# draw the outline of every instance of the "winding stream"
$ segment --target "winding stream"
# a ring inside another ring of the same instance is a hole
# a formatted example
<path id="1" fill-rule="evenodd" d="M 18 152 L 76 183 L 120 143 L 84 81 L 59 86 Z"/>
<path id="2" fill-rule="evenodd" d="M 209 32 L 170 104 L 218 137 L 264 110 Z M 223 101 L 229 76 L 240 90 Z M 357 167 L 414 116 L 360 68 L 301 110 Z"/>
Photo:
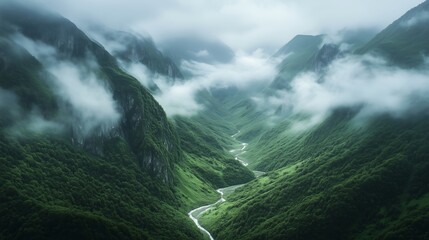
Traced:
<path id="1" fill-rule="evenodd" d="M 207 230 L 201 226 L 198 220 L 199 217 L 211 208 L 216 205 L 226 201 L 224 197 L 225 192 L 232 192 L 236 189 L 244 185 L 245 184 L 241 184 L 239 185 L 235 185 L 224 188 L 221 188 L 216 190 L 220 195 L 220 199 L 214 203 L 212 204 L 206 205 L 192 210 L 188 213 L 189 217 L 193 220 L 197 227 L 203 232 L 209 236 L 210 240 L 214 240 L 214 239 L 208 230 Z M 248 163 L 238 157 L 240 155 L 246 152 L 245 150 L 248 145 L 247 143 L 241 143 L 241 147 L 237 149 L 233 149 L 229 151 L 229 152 L 233 154 L 235 158 L 235 160 L 239 161 L 242 165 L 247 167 Z M 260 176 L 263 172 L 256 171 L 252 171 L 254 172 L 256 176 Z M 231 136 L 234 140 L 236 140 L 236 136 L 241 132 L 239 130 L 237 133 Z"/>

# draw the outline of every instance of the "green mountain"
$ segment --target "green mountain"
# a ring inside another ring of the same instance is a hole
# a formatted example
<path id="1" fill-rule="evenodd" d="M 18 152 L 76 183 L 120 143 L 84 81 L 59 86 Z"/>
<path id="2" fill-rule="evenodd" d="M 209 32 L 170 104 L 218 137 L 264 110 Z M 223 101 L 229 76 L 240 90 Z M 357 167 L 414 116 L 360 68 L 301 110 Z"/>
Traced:
<path id="1" fill-rule="evenodd" d="M 157 47 L 151 38 L 128 32 L 122 31 L 115 31 L 103 29 L 91 29 L 99 33 L 103 36 L 102 42 L 105 46 L 112 45 L 117 46 L 110 49 L 111 53 L 115 58 L 128 64 L 133 63 L 139 63 L 144 65 L 153 72 L 167 76 L 173 79 L 177 78 L 182 80 L 183 76 L 179 69 L 169 57 L 163 55 L 163 54 Z"/>
<path id="2" fill-rule="evenodd" d="M 429 143 L 428 104 L 412 98 L 415 108 L 402 115 L 380 114 L 364 118 L 360 115 L 364 105 L 333 109 L 323 121 L 306 128 L 296 128 L 296 124 L 307 121 L 311 116 L 278 107 L 260 106 L 257 98 L 275 98 L 278 94 L 292 89 L 291 81 L 301 73 L 312 72 L 319 77 L 316 82 L 323 85 L 332 63 L 337 59 L 350 56 L 357 58 L 364 54 L 379 54 L 391 62 L 387 68 L 418 71 L 421 67 L 429 45 L 426 41 L 428 0 L 406 14 L 369 41 L 372 31 L 346 31 L 339 43 L 324 43 L 325 35 L 295 37 L 272 57 L 281 61 L 278 67 L 279 74 L 268 89 L 263 89 L 257 94 L 234 87 L 204 89 L 195 97 L 204 109 L 190 117 L 176 116 L 169 119 L 150 91 L 133 76 L 126 66 L 130 64 L 144 65 L 150 71 L 149 76 L 164 75 L 174 81 L 183 79 L 181 72 L 151 39 L 125 32 L 102 31 L 103 40 L 95 41 L 73 23 L 61 16 L 32 6 L 8 3 L 0 3 L 0 239 L 209 239 L 188 216 L 190 210 L 219 201 L 219 195 L 215 189 L 244 184 L 225 194 L 226 201 L 212 208 L 199 217 L 199 222 L 217 239 L 428 239 L 429 209 Z M 165 53 L 170 52 L 174 61 L 187 60 L 208 63 L 228 63 L 235 57 L 228 47 L 219 42 L 185 38 L 164 45 Z M 228 151 L 247 146 L 240 158 L 249 165 L 244 166 Z M 262 171 L 266 173 L 256 178 L 251 170 Z"/>
<path id="3" fill-rule="evenodd" d="M 428 158 L 429 154 L 427 113 L 428 106 L 424 106 L 422 111 L 398 118 L 385 114 L 372 117 L 363 121 L 356 118 L 362 108 L 358 107 L 337 109 L 322 122 L 308 129 L 297 131 L 294 127 L 294 123 L 307 119 L 305 115 L 284 116 L 271 124 L 263 124 L 250 123 L 253 134 L 242 135 L 238 138 L 249 142 L 249 150 L 243 157 L 251 160 L 250 167 L 257 170 L 266 171 L 266 175 L 247 184 L 228 197 L 228 201 L 209 211 L 200 220 L 203 226 L 211 232 L 215 239 L 427 239 L 429 235 L 426 227 L 429 221 L 429 194 L 427 173 L 429 165 Z M 362 47 L 368 52 L 383 49 L 388 60 L 401 67 L 416 67 L 422 62 L 421 54 L 425 52 L 429 44 L 419 37 L 427 31 L 427 26 L 414 19 L 422 19 L 421 14 L 426 12 L 428 1 L 409 12 Z M 289 59 L 288 65 L 279 64 L 286 67 L 296 66 L 285 72 L 294 75 L 307 70 L 316 71 L 314 63 L 316 58 L 323 59 L 314 42 L 315 37 L 308 37 L 309 43 L 304 44 L 304 40 L 296 42 L 303 44 L 302 56 L 296 61 Z M 376 44 L 382 37 L 385 43 L 399 44 L 398 35 L 407 39 L 396 47 L 378 48 Z M 405 22 L 416 24 L 394 34 L 385 34 L 393 30 L 392 26 L 399 26 Z M 243 122 L 258 110 L 254 108 L 241 116 L 235 114 L 235 120 Z M 287 50 L 281 49 L 280 53 L 287 54 L 295 44 L 289 44 Z M 364 54 L 361 49 L 355 53 Z M 256 122 L 264 122 L 256 118 Z M 270 120 L 266 117 L 265 122 Z"/>
<path id="4" fill-rule="evenodd" d="M 171 163 L 180 160 L 180 149 L 176 135 L 160 106 L 148 92 L 132 77 L 123 72 L 118 66 L 115 59 L 104 48 L 90 40 L 87 36 L 72 23 L 60 16 L 48 15 L 27 8 L 14 5 L 9 5 L 1 8 L 1 15 L 3 21 L 19 28 L 20 33 L 34 41 L 39 41 L 53 47 L 57 51 L 60 60 L 67 60 L 77 63 L 86 61 L 89 55 L 93 57 L 98 67 L 96 74 L 100 74 L 112 90 L 113 98 L 118 103 L 119 110 L 125 118 L 121 120 L 120 128 L 116 130 L 112 137 L 123 137 L 127 142 L 144 168 L 151 170 L 153 174 L 158 176 L 166 182 L 171 182 Z M 102 146 L 97 146 L 97 139 L 91 140 L 87 142 L 83 141 L 84 147 L 88 147 L 95 151 Z M 92 135 L 106 135 L 99 132 Z M 142 129 L 136 132 L 135 129 Z M 79 134 L 74 132 L 74 136 Z"/>
<path id="5" fill-rule="evenodd" d="M 281 58 L 282 60 L 278 66 L 279 70 L 279 73 L 277 77 L 271 84 L 271 88 L 276 89 L 282 89 L 287 88 L 290 82 L 297 74 L 305 69 L 309 62 L 311 62 L 315 57 L 321 46 L 323 42 L 323 35 L 314 36 L 306 35 L 298 35 L 276 52 L 273 56 L 275 58 Z"/>
<path id="6" fill-rule="evenodd" d="M 254 178 L 253 174 L 233 160 L 224 152 L 225 144 L 207 147 L 214 140 L 200 132 L 199 126 L 193 126 L 188 123 L 171 123 L 160 106 L 146 88 L 119 66 L 116 58 L 108 53 L 100 44 L 93 41 L 70 21 L 56 14 L 41 10 L 36 7 L 2 2 L 0 9 L 1 28 L 0 45 L 0 199 L 0 237 L 6 239 L 201 239 L 203 235 L 189 218 L 186 213 L 193 208 L 215 201 L 219 197 L 214 188 L 234 183 L 241 183 Z M 74 78 L 81 78 L 80 84 L 89 86 L 87 94 L 72 90 L 72 98 L 78 102 L 92 94 L 99 94 L 99 87 L 111 95 L 113 109 L 118 117 L 111 121 L 99 119 L 98 111 L 104 110 L 92 108 L 93 113 L 83 112 L 75 108 L 76 103 L 67 98 L 58 87 L 63 78 L 69 81 L 67 73 L 79 72 Z M 158 56 L 148 56 L 148 62 L 157 62 L 165 66 L 172 63 Z M 198 143 L 201 149 L 187 147 L 200 138 L 206 138 Z M 187 136 L 177 135 L 176 126 L 181 124 L 186 124 L 181 131 Z M 65 65 L 67 72 L 53 73 Z M 205 155 L 195 154 L 191 151 L 204 151 Z M 185 127 L 193 128 L 190 136 Z M 90 128 L 85 128 L 86 123 L 91 123 Z"/>
<path id="7" fill-rule="evenodd" d="M 326 68 L 332 61 L 360 48 L 375 36 L 374 30 L 368 29 L 346 30 L 339 31 L 336 37 L 340 39 L 333 42 L 328 35 L 319 35 L 315 36 L 307 35 L 297 35 L 274 54 L 272 58 L 280 60 L 280 62 L 277 67 L 278 69 L 278 75 L 271 84 L 269 92 L 282 89 L 290 89 L 290 82 L 300 73 L 307 71 L 311 71 L 323 75 Z"/>
<path id="8" fill-rule="evenodd" d="M 260 140 L 253 144 L 256 152 L 249 154 L 261 156 L 257 169 L 269 171 L 267 175 L 246 185 L 230 197 L 228 202 L 213 210 L 203 217 L 203 222 L 216 238 L 223 239 L 348 239 L 408 239 L 411 235 L 417 239 L 425 239 L 428 231 L 424 227 L 429 218 L 427 214 L 429 207 L 427 182 L 426 172 L 429 166 L 427 159 L 429 153 L 427 143 L 427 116 L 415 117 L 408 120 L 396 120 L 386 117 L 375 120 L 364 127 L 356 128 L 350 122 L 355 113 L 348 111 L 339 111 L 318 126 L 302 134 L 295 134 L 288 127 L 282 128 L 286 131 L 280 134 L 282 127 L 277 127 L 262 135 Z M 259 146 L 265 146 L 265 151 Z"/>
<path id="9" fill-rule="evenodd" d="M 424 62 L 423 56 L 429 55 L 429 47 L 427 43 L 427 40 L 429 36 L 429 31 L 427 27 L 429 20 L 428 21 L 429 2 L 425 1 L 417 7 L 412 9 L 381 32 L 364 46 L 356 51 L 360 54 L 371 53 L 380 54 L 392 62 L 392 64 L 401 66 L 406 68 L 418 66 Z"/>

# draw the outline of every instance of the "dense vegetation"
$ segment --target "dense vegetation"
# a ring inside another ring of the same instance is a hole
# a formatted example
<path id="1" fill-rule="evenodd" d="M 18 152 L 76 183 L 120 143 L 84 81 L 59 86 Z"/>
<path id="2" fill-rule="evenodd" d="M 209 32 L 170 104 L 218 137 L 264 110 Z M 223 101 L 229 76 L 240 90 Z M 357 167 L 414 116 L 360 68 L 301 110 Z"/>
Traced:
<path id="1" fill-rule="evenodd" d="M 213 142 L 230 136 L 206 137 L 203 126 L 187 120 L 178 120 L 177 124 L 184 128 L 179 139 L 174 125 L 167 118 L 163 110 L 150 93 L 133 77 L 120 68 L 115 59 L 101 46 L 90 39 L 72 23 L 60 16 L 20 5 L 1 4 L 0 9 L 1 22 L 0 31 L 0 190 L 0 235 L 2 239 L 198 239 L 203 237 L 186 213 L 193 208 L 214 201 L 219 197 L 214 188 L 235 183 L 241 183 L 254 178 L 253 174 L 231 159 L 225 151 L 229 142 L 209 147 Z M 83 124 L 58 93 L 52 83 L 58 80 L 49 71 L 42 59 L 37 59 L 15 41 L 16 32 L 33 41 L 42 43 L 53 48 L 58 62 L 64 61 L 77 67 L 87 67 L 111 93 L 121 116 L 116 126 L 97 126 L 84 136 L 80 130 Z M 50 126 L 46 128 L 30 125 L 36 120 Z M 195 148 L 191 147 L 193 141 L 198 141 Z M 155 64 L 160 58 L 148 62 Z M 161 64 L 169 65 L 168 59 Z M 182 140 L 185 152 L 181 147 Z M 192 133 L 187 131 L 191 127 Z"/>
<path id="2" fill-rule="evenodd" d="M 206 182 L 210 183 L 216 188 L 220 188 L 244 183 L 254 179 L 253 173 L 233 158 L 228 152 L 237 143 L 230 137 L 234 132 L 225 121 L 215 114 L 213 108 L 199 116 L 190 118 L 176 117 L 175 121 L 182 144 L 182 148 L 191 158 L 203 158 L 207 161 L 199 161 L 194 167 L 195 175 L 200 177 Z M 229 136 L 225 133 L 231 133 Z M 205 116 L 210 114 L 210 117 Z"/>
<path id="3" fill-rule="evenodd" d="M 2 136 L 0 141 L 1 163 L 1 201 L 0 235 L 6 239 L 91 239 L 95 238 L 112 239 L 163 239 L 180 238 L 185 239 L 196 238 L 200 236 L 181 209 L 181 203 L 176 200 L 171 190 L 163 184 L 151 178 L 141 170 L 124 142 L 119 139 L 114 139 L 106 145 L 105 157 L 92 155 L 65 142 L 36 135 L 18 140 Z"/>
<path id="4" fill-rule="evenodd" d="M 270 171 L 265 175 L 239 189 L 230 196 L 227 202 L 210 211 L 202 217 L 201 222 L 217 239 L 428 239 L 429 233 L 426 226 L 429 222 L 429 179 L 426 174 L 429 169 L 428 120 L 427 107 L 418 113 L 412 111 L 405 117 L 394 117 L 387 115 L 379 115 L 364 119 L 355 118 L 360 109 L 354 108 L 338 109 L 321 123 L 309 129 L 298 131 L 292 129 L 292 123 L 307 117 L 299 115 L 276 121 L 273 125 L 263 125 L 259 119 L 250 124 L 255 130 L 244 132 L 241 138 L 248 140 L 250 144 L 249 152 L 244 156 L 252 160 L 250 166 L 259 170 Z M 418 7 L 410 11 L 364 46 L 356 51 L 357 54 L 370 53 L 380 53 L 393 64 L 409 68 L 419 68 L 424 60 L 421 54 L 427 53 L 427 20 L 412 26 L 403 26 L 421 12 L 427 12 L 429 2 L 427 1 Z M 252 114 L 252 110 L 245 110 L 245 101 L 230 105 L 245 114 L 244 121 Z M 313 60 L 300 65 L 301 69 L 314 70 Z"/>
<path id="5" fill-rule="evenodd" d="M 205 238 L 186 214 L 192 209 L 218 200 L 219 196 L 214 189 L 250 182 L 229 195 L 226 202 L 207 212 L 200 220 L 216 239 L 428 239 L 429 213 L 429 130 L 427 106 L 419 113 L 410 111 L 409 116 L 393 117 L 387 114 L 357 119 L 360 107 L 336 109 L 322 122 L 308 129 L 297 131 L 292 129 L 293 123 L 308 117 L 304 115 L 285 115 L 280 108 L 267 112 L 259 108 L 248 93 L 235 88 L 203 90 L 197 100 L 206 107 L 195 116 L 167 118 L 166 114 L 147 89 L 120 67 L 116 59 L 141 64 L 156 72 L 178 78 L 183 76 L 168 57 L 163 56 L 152 41 L 123 33 L 122 40 L 128 38 L 129 48 L 113 56 L 69 21 L 60 16 L 18 5 L 0 5 L 0 239 L 201 239 Z M 99 126 L 87 135 L 81 134 L 79 120 L 52 87 L 52 81 L 57 81 L 42 60 L 32 55 L 13 39 L 16 33 L 51 47 L 57 52 L 57 60 L 80 66 L 95 62 L 92 72 L 111 93 L 121 115 L 114 126 Z M 397 67 L 420 69 L 429 50 L 427 40 L 427 22 L 415 24 L 411 19 L 429 11 L 428 0 L 396 21 L 366 44 L 360 38 L 350 43 L 357 43 L 347 54 L 380 54 Z M 317 72 L 342 54 L 336 44 L 323 44 L 323 36 L 306 36 L 300 35 L 284 46 L 274 57 L 283 59 L 278 68 L 279 76 L 260 95 L 269 96 L 278 89 L 287 90 L 291 80 L 304 70 Z M 248 151 L 240 157 L 246 160 L 252 170 L 267 171 L 266 175 L 257 178 L 227 152 L 239 143 L 230 136 L 239 132 L 238 140 L 249 143 Z M 28 124 L 42 119 L 49 128 L 37 128 Z M 233 58 L 227 48 L 225 63 Z M 149 53 L 134 56 L 135 51 Z"/>
<path id="6" fill-rule="evenodd" d="M 407 239 L 411 235 L 424 240 L 428 231 L 424 228 L 429 216 L 424 214 L 429 209 L 427 172 L 429 165 L 427 161 L 429 156 L 427 115 L 406 120 L 397 120 L 387 117 L 378 119 L 361 128 L 357 128 L 350 123 L 344 112 L 338 112 L 318 127 L 299 138 L 291 137 L 294 141 L 283 141 L 271 149 L 271 160 L 265 168 L 278 169 L 238 190 L 230 197 L 230 201 L 203 217 L 203 222 L 218 239 L 235 239 L 238 235 L 242 239 L 347 239 L 362 238 L 366 239 L 389 238 Z"/>

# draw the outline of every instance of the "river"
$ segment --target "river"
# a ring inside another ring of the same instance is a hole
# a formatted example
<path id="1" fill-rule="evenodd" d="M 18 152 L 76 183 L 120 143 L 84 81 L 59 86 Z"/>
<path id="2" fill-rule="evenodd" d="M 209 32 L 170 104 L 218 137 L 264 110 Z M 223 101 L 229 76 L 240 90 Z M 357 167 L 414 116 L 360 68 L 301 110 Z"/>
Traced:
<path id="1" fill-rule="evenodd" d="M 224 188 L 221 188 L 216 190 L 220 195 L 220 199 L 214 203 L 207 205 L 191 210 L 188 214 L 189 216 L 200 230 L 206 234 L 207 234 L 210 239 L 210 240 L 214 240 L 214 239 L 208 230 L 207 230 L 201 226 L 198 220 L 199 217 L 211 208 L 218 204 L 222 204 L 221 203 L 226 201 L 224 197 L 225 193 L 229 194 L 233 192 L 238 188 L 244 185 L 245 184 L 241 184 L 239 185 L 235 185 Z M 240 143 L 240 148 L 230 150 L 229 152 L 233 154 L 235 158 L 235 160 L 239 161 L 242 165 L 247 167 L 248 163 L 244 161 L 245 160 L 239 158 L 240 155 L 246 152 L 245 150 L 249 144 L 245 143 Z M 255 175 L 257 177 L 265 173 L 263 172 L 257 171 L 253 171 Z M 239 130 L 237 133 L 231 136 L 232 138 L 236 140 L 236 136 L 241 132 Z"/>

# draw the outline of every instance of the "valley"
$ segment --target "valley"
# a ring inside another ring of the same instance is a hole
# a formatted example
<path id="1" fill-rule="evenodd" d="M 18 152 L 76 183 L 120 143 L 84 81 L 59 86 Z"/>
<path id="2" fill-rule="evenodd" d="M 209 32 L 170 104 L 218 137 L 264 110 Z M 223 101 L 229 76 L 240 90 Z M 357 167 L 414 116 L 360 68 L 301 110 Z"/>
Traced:
<path id="1" fill-rule="evenodd" d="M 200 224 L 198 219 L 206 212 L 220 204 L 221 204 L 227 200 L 225 198 L 231 194 L 237 189 L 245 185 L 246 184 L 241 184 L 237 185 L 233 185 L 215 190 L 220 194 L 220 199 L 214 203 L 208 205 L 202 206 L 192 210 L 188 213 L 189 217 L 193 220 L 199 229 L 206 234 L 207 234 L 210 239 L 213 240 L 212 235 L 204 228 Z M 249 165 L 245 161 L 240 159 L 239 156 L 244 153 L 246 148 L 249 145 L 246 143 L 239 143 L 240 148 L 230 150 L 229 152 L 234 155 L 234 159 L 239 162 L 244 166 Z M 258 171 L 253 171 L 256 177 L 258 177 L 264 174 L 264 172 Z M 241 133 L 239 131 L 230 137 L 235 141 L 237 141 L 236 137 Z"/>
<path id="2" fill-rule="evenodd" d="M 387 7 L 382 3 L 372 4 L 385 12 L 367 11 L 365 3 L 354 2 L 339 15 L 329 8 L 329 16 L 341 16 L 342 21 L 327 22 L 330 18 L 326 16 L 317 20 L 315 13 L 301 15 L 309 2 L 298 7 L 288 2 L 249 2 L 199 4 L 172 0 L 171 4 L 125 2 L 119 6 L 87 1 L 106 11 L 100 24 L 87 20 L 97 16 L 91 7 L 75 9 L 75 3 L 64 5 L 43 0 L 19 1 L 6 0 L 0 3 L 0 239 L 146 239 L 150 240 L 185 239 L 237 240 L 368 239 L 429 239 L 429 45 L 429 0 L 416 4 L 406 1 Z M 350 9 L 374 16 L 361 22 L 361 16 L 346 18 L 354 13 Z M 263 28 L 243 15 L 262 16 Z M 170 17 L 176 21 L 173 28 Z"/>

